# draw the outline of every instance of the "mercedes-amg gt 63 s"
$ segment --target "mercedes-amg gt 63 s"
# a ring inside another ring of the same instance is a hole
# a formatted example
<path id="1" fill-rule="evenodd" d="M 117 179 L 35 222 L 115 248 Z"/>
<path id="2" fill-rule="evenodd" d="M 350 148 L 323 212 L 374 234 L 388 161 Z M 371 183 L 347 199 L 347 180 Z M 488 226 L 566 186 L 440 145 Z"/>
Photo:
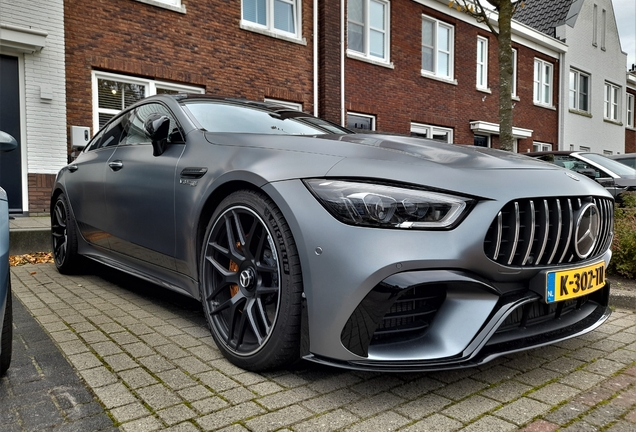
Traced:
<path id="1" fill-rule="evenodd" d="M 51 199 L 52 241 L 56 266 L 62 274 L 77 271 L 85 257 L 200 300 L 215 342 L 231 362 L 250 371 L 282 367 L 300 359 L 360 370 L 411 371 L 444 369 L 478 365 L 501 355 L 548 344 L 592 331 L 609 317 L 609 285 L 605 276 L 613 233 L 613 198 L 603 187 L 582 175 L 517 154 L 472 146 L 451 145 L 413 137 L 355 133 L 304 113 L 268 103 L 180 94 L 154 96 L 136 103 L 113 117 L 57 176 Z"/>

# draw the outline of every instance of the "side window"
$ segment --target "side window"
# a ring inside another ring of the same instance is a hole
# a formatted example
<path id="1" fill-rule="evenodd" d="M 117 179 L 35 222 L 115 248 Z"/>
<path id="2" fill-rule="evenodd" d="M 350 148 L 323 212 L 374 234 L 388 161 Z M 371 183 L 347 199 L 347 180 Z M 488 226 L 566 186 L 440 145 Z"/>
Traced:
<path id="1" fill-rule="evenodd" d="M 99 145 L 99 148 L 114 146 L 118 145 L 122 139 L 125 135 L 124 129 L 127 122 L 126 120 L 130 113 L 126 113 L 119 117 L 110 124 L 107 128 L 103 134 L 102 140 Z"/>
<path id="2" fill-rule="evenodd" d="M 88 151 L 92 151 L 98 148 L 100 143 L 103 136 L 104 131 L 99 131 L 98 134 L 93 137 L 91 141 L 87 146 L 85 151 L 88 152 Z"/>
<path id="3" fill-rule="evenodd" d="M 182 142 L 183 140 L 176 121 L 171 112 L 163 105 L 156 103 L 141 105 L 132 112 L 128 120 L 128 131 L 125 142 L 126 145 L 145 144 L 151 143 L 151 138 L 144 132 L 144 123 L 151 114 L 157 114 L 169 116 L 170 121 L 170 128 L 169 142 Z"/>

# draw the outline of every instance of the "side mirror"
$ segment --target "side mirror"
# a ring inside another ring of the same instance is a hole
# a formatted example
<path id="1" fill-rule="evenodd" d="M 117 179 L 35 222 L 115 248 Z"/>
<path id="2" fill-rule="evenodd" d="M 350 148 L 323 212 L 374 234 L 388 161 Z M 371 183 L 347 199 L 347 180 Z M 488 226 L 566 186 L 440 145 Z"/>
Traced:
<path id="1" fill-rule="evenodd" d="M 13 150 L 17 148 L 18 144 L 15 138 L 9 134 L 2 131 L 0 131 L 0 152 L 8 152 Z"/>
<path id="2" fill-rule="evenodd" d="M 166 148 L 169 134 L 170 119 L 166 115 L 154 114 L 150 114 L 144 123 L 144 127 L 145 133 L 152 139 L 153 152 L 153 156 L 159 156 L 164 153 Z"/>

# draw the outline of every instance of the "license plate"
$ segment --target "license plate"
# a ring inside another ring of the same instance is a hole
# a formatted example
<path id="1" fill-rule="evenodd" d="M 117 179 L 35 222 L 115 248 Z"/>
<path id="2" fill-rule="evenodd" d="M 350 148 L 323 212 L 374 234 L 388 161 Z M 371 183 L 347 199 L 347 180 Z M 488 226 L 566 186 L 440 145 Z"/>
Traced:
<path id="1" fill-rule="evenodd" d="M 560 271 L 549 272 L 547 275 L 546 302 L 550 303 L 562 301 L 582 296 L 588 294 L 604 287 L 606 283 L 605 276 L 605 263 L 604 261 L 584 267 Z"/>

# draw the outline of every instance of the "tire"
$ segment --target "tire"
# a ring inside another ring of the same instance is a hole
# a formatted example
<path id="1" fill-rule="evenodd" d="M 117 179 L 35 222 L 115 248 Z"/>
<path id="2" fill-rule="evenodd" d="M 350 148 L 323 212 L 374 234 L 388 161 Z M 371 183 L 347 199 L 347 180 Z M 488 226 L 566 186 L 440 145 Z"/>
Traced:
<path id="1" fill-rule="evenodd" d="M 51 228 L 52 248 L 55 265 L 60 273 L 65 274 L 73 274 L 79 271 L 81 263 L 81 258 L 78 254 L 77 231 L 75 220 L 73 219 L 67 199 L 64 194 L 60 194 L 56 199 L 51 216 Z"/>
<path id="2" fill-rule="evenodd" d="M 201 301 L 212 335 L 221 351 L 231 363 L 246 370 L 259 371 L 286 366 L 298 360 L 300 355 L 300 324 L 302 285 L 301 269 L 297 251 L 291 232 L 281 212 L 270 199 L 261 193 L 246 190 L 233 193 L 224 199 L 214 213 L 208 225 L 204 239 L 199 269 Z"/>
<path id="3" fill-rule="evenodd" d="M 2 333 L 0 336 L 0 376 L 4 375 L 8 369 L 11 362 L 12 354 L 12 337 L 13 333 L 12 320 L 12 300 L 10 278 L 7 276 L 7 299 L 4 318 L 3 322 Z"/>

